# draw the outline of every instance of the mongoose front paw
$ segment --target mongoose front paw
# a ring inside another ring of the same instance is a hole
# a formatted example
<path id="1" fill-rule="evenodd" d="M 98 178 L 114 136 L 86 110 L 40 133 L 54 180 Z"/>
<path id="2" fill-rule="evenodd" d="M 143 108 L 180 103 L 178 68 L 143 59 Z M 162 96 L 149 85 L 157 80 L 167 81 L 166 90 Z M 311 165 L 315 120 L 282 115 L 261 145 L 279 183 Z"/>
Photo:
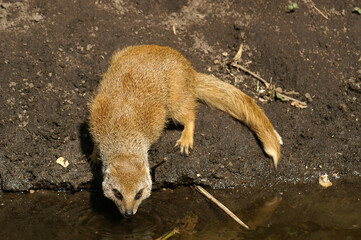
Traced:
<path id="1" fill-rule="evenodd" d="M 101 164 L 99 153 L 99 150 L 97 146 L 94 146 L 92 154 L 87 158 L 87 159 L 89 163 L 91 168 L 95 169 L 99 167 Z"/>
<path id="2" fill-rule="evenodd" d="M 176 143 L 175 147 L 181 146 L 180 147 L 180 151 L 182 154 L 189 155 L 189 150 L 193 148 L 193 139 L 186 139 L 183 138 L 179 139 Z"/>

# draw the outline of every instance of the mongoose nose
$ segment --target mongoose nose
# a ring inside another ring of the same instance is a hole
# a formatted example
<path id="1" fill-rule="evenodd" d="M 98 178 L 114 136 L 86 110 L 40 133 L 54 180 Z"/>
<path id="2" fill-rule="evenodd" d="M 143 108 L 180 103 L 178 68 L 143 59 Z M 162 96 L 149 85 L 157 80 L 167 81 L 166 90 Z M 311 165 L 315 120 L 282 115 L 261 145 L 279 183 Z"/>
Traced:
<path id="1" fill-rule="evenodd" d="M 131 210 L 126 210 L 124 214 L 126 217 L 131 217 L 133 215 L 133 211 Z"/>

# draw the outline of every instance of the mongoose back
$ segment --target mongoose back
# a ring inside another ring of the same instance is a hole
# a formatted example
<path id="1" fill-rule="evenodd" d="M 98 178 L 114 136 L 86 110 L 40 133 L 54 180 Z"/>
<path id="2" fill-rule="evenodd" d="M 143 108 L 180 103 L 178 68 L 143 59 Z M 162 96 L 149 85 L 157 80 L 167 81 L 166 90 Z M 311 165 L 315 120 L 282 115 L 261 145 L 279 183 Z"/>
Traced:
<path id="1" fill-rule="evenodd" d="M 265 153 L 272 157 L 276 168 L 280 155 L 280 140 L 272 125 L 263 112 L 250 97 L 246 95 L 237 88 L 210 75 L 199 73 L 194 70 L 189 62 L 177 51 L 169 47 L 164 47 L 153 45 L 142 45 L 128 47 L 115 53 L 112 58 L 108 69 L 100 83 L 97 93 L 90 105 L 90 131 L 95 145 L 92 160 L 97 161 L 97 154 L 102 161 L 103 181 L 102 185 L 105 196 L 113 200 L 122 214 L 128 216 L 135 214 L 140 203 L 150 196 L 152 184 L 148 160 L 148 151 L 151 145 L 159 139 L 169 118 L 185 126 L 180 137 L 176 143 L 182 153 L 188 154 L 193 145 L 193 139 L 195 124 L 195 111 L 198 100 L 228 113 L 248 126 L 257 136 L 263 145 Z"/>

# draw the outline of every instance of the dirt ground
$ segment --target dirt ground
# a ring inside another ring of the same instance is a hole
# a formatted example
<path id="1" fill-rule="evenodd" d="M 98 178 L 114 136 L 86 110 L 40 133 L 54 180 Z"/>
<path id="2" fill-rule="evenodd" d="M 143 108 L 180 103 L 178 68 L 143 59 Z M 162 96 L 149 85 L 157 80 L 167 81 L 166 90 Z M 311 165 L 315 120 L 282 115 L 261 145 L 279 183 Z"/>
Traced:
<path id="1" fill-rule="evenodd" d="M 87 129 L 88 103 L 109 64 L 109 60 L 113 52 L 126 46 L 141 44 L 154 44 L 171 46 L 185 55 L 197 71 L 213 74 L 223 80 L 235 85 L 257 101 L 283 139 L 282 155 L 277 173 L 273 168 L 271 159 L 266 156 L 255 136 L 243 125 L 226 114 L 201 104 L 197 115 L 195 137 L 195 147 L 189 157 L 181 156 L 174 145 L 180 134 L 181 129 L 170 126 L 150 151 L 151 166 L 167 160 L 153 170 L 154 187 L 199 183 L 216 188 L 270 186 L 282 183 L 317 183 L 319 175 L 327 173 L 335 184 L 345 180 L 360 182 L 361 166 L 361 16 L 352 11 L 355 6 L 361 7 L 361 1 L 322 0 L 315 2 L 317 7 L 328 19 L 321 15 L 309 0 L 297 1 L 299 7 L 293 12 L 286 12 L 290 2 L 285 0 L 265 1 L 243 1 L 179 0 L 175 1 L 155 0 L 148 1 L 98 0 L 56 0 L 52 1 L 34 0 L 2 0 L 0 4 L 0 171 L 1 190 L 9 191 L 26 191 L 30 189 L 65 189 L 76 190 L 94 187 L 93 181 L 99 172 L 90 168 L 87 159 L 92 150 L 92 143 Z M 262 94 L 263 85 L 250 75 L 229 65 L 242 43 L 243 53 L 238 63 L 261 76 L 286 91 L 296 91 L 298 95 L 288 95 L 307 103 L 307 107 L 302 109 L 285 102 L 268 98 Z M 70 163 L 66 169 L 55 162 L 61 156 Z"/>

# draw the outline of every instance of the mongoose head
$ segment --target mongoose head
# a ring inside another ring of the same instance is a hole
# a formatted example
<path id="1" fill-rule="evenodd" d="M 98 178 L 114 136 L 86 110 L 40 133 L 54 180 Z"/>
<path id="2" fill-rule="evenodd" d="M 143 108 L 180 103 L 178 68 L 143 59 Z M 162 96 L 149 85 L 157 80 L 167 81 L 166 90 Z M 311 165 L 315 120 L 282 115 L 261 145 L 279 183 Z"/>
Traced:
<path id="1" fill-rule="evenodd" d="M 141 202 L 150 196 L 152 187 L 152 183 L 147 161 L 138 156 L 132 155 L 125 156 L 119 156 L 111 160 L 111 163 L 104 167 L 103 173 L 104 175 L 104 179 L 102 185 L 104 195 L 115 203 L 119 210 L 124 216 L 129 217 L 135 214 Z"/>

